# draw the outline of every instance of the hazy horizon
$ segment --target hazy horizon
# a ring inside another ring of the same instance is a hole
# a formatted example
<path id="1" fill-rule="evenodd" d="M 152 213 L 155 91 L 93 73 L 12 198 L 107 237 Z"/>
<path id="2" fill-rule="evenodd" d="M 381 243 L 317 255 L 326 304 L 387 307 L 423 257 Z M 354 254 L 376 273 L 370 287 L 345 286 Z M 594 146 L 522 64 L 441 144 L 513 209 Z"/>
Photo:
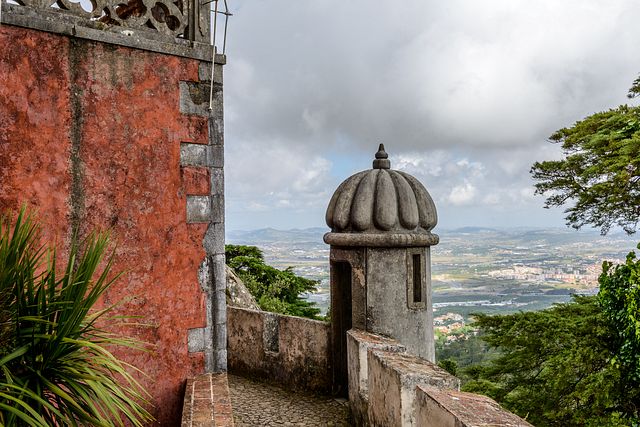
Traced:
<path id="1" fill-rule="evenodd" d="M 590 228 L 584 227 L 578 230 L 564 226 L 492 226 L 494 227 L 470 225 L 459 227 L 437 227 L 432 230 L 436 235 L 440 232 L 469 232 L 496 231 L 500 232 L 535 231 L 553 231 L 565 233 L 574 233 L 577 235 L 596 235 L 604 238 L 611 237 L 619 238 L 624 237 L 634 241 L 636 234 L 629 235 L 619 228 L 612 228 L 608 234 L 603 236 L 600 233 L 599 229 Z M 326 226 L 322 226 L 282 228 L 268 226 L 246 229 L 227 229 L 225 234 L 242 233 L 248 233 L 261 231 L 292 232 L 307 232 L 311 231 L 324 232 L 328 232 L 331 230 Z"/>

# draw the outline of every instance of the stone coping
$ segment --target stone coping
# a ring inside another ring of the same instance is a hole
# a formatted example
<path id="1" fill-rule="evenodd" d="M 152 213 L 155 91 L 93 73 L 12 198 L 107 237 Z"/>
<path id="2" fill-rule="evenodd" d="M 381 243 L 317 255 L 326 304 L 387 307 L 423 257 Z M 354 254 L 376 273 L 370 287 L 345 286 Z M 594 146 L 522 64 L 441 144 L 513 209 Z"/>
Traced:
<path id="1" fill-rule="evenodd" d="M 460 386 L 460 380 L 436 364 L 411 354 L 391 351 L 372 349 L 370 356 L 374 358 L 384 368 L 403 378 L 403 382 L 412 382 L 416 384 L 422 384 L 445 389 L 450 389 L 459 390 Z"/>
<path id="2" fill-rule="evenodd" d="M 271 312 L 258 309 L 258 310 L 230 305 L 227 307 L 233 310 L 248 312 L 256 315 L 263 316 L 267 315 L 267 316 L 271 315 L 277 318 L 282 318 L 291 319 L 297 321 L 307 322 L 319 325 L 323 325 L 325 326 L 330 324 L 330 322 L 303 317 Z"/>
<path id="3" fill-rule="evenodd" d="M 330 232 L 323 235 L 324 242 L 332 246 L 353 247 L 417 247 L 434 246 L 439 243 L 439 236 L 430 232 L 418 233 L 395 233 L 391 232 L 385 233 L 342 233 Z"/>
<path id="4" fill-rule="evenodd" d="M 430 422 L 436 425 L 434 421 L 439 420 L 442 425 L 453 425 L 463 427 L 484 427 L 488 426 L 497 427 L 533 427 L 532 425 L 516 415 L 507 411 L 491 398 L 476 394 L 451 390 L 446 390 L 418 385 L 416 389 L 418 406 L 417 424 Z"/>

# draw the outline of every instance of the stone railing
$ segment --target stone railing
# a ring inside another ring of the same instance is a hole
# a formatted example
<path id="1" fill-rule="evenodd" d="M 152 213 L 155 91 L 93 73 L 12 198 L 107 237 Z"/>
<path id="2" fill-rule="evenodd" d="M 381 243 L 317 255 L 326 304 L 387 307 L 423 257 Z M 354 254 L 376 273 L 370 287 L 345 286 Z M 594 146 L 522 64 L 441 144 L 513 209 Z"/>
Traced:
<path id="1" fill-rule="evenodd" d="M 228 353 L 228 368 L 230 372 L 266 379 L 296 389 L 304 389 L 321 392 L 328 392 L 331 387 L 330 342 L 330 325 L 326 322 L 228 306 L 227 311 Z"/>
<path id="2" fill-rule="evenodd" d="M 119 0 L 86 0 L 82 1 L 60 0 L 53 1 L 31 0 L 16 0 L 17 5 L 48 13 L 53 12 L 85 19 L 104 27 L 114 26 L 150 29 L 169 36 L 194 40 L 208 39 L 209 29 L 208 22 L 211 8 L 207 7 L 200 11 L 200 3 L 196 0 L 179 0 L 175 1 L 167 0 L 130 0 L 126 3 Z"/>
<path id="3" fill-rule="evenodd" d="M 80 38 L 205 60 L 211 60 L 213 53 L 211 46 L 211 10 L 210 3 L 203 5 L 197 0 L 125 0 L 54 0 L 50 1 L 36 0 L 0 0 L 0 23 Z"/>

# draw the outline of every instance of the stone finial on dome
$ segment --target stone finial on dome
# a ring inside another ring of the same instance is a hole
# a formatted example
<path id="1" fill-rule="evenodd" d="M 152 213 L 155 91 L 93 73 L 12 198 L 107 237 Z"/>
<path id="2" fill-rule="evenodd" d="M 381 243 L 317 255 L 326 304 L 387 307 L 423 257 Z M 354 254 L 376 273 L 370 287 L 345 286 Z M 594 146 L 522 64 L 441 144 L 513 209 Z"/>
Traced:
<path id="1" fill-rule="evenodd" d="M 390 169 L 390 162 L 388 159 L 388 155 L 385 150 L 384 144 L 380 144 L 378 150 L 375 155 L 375 159 L 373 162 L 373 169 Z"/>
<path id="2" fill-rule="evenodd" d="M 414 177 L 404 172 L 392 170 L 383 144 L 380 144 L 372 169 L 356 173 L 344 181 L 333 194 L 326 213 L 326 221 L 331 230 L 325 237 L 325 242 L 333 245 L 358 246 L 411 246 L 434 245 L 438 243 L 438 236 L 430 233 L 437 222 L 436 208 L 431 197 L 423 185 Z"/>

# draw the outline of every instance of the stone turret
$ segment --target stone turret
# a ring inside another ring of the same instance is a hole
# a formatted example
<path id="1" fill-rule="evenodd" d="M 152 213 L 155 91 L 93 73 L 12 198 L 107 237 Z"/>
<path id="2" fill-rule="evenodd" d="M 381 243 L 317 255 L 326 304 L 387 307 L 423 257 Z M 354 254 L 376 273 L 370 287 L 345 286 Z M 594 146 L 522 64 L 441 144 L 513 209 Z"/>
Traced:
<path id="1" fill-rule="evenodd" d="M 331 289 L 331 310 L 334 363 L 334 381 L 337 391 L 343 391 L 346 378 L 346 331 L 353 328 L 394 338 L 406 347 L 409 352 L 434 362 L 433 320 L 431 297 L 430 247 L 438 243 L 439 237 L 431 232 L 437 222 L 436 208 L 427 190 L 416 178 L 404 172 L 392 170 L 385 148 L 381 143 L 371 169 L 357 173 L 347 179 L 337 188 L 327 208 L 326 221 L 332 231 L 324 235 L 324 241 L 330 245 Z"/>

